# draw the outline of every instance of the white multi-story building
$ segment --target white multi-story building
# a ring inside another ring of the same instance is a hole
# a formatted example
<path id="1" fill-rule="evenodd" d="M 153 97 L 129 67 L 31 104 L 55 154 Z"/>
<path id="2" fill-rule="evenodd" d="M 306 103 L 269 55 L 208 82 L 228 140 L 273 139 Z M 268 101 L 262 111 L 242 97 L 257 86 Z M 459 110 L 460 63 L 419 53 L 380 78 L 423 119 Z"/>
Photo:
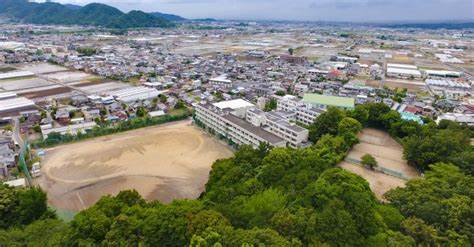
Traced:
<path id="1" fill-rule="evenodd" d="M 295 120 L 306 125 L 312 124 L 319 115 L 325 111 L 320 109 L 319 109 L 310 104 L 308 104 L 300 100 L 295 96 L 287 95 L 280 98 L 277 103 L 277 110 L 280 111 L 291 112 L 295 112 L 296 114 Z"/>
<path id="2" fill-rule="evenodd" d="M 195 119 L 201 123 L 209 129 L 239 145 L 245 144 L 257 147 L 262 143 L 267 143 L 272 146 L 279 147 L 287 146 L 285 140 L 271 133 L 244 120 L 247 110 L 256 106 L 242 99 L 238 99 L 211 104 L 205 103 L 195 104 Z"/>
<path id="3" fill-rule="evenodd" d="M 231 80 L 227 78 L 227 75 L 225 74 L 219 76 L 218 77 L 212 78 L 209 81 L 211 85 L 227 88 L 231 88 L 233 85 Z"/>
<path id="4" fill-rule="evenodd" d="M 308 130 L 295 124 L 296 114 L 295 112 L 289 112 L 279 111 L 265 112 L 256 108 L 252 108 L 247 110 L 246 116 L 246 120 L 255 126 L 260 127 L 269 132 L 281 138 L 283 138 L 288 145 L 295 148 L 307 145 L 308 135 L 309 134 Z"/>

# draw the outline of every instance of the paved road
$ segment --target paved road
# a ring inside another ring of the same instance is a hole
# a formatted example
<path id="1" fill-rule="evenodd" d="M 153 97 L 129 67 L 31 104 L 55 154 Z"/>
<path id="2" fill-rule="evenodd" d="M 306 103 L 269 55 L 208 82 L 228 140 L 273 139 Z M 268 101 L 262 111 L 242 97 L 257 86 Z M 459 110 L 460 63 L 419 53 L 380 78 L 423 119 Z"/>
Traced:
<path id="1" fill-rule="evenodd" d="M 21 139 L 20 127 L 20 123 L 19 118 L 14 118 L 14 127 L 13 134 L 12 136 L 16 144 L 18 144 L 20 148 L 19 153 L 20 154 L 26 152 L 26 146 L 22 138 Z M 27 183 L 28 181 L 29 186 L 32 186 L 31 176 L 29 173 L 29 171 L 26 172 L 29 174 L 26 174 L 27 178 Z"/>
<path id="2" fill-rule="evenodd" d="M 16 117 L 12 120 L 14 120 L 14 125 L 13 136 L 12 136 L 16 144 L 18 144 L 20 147 L 20 152 L 23 151 L 24 151 L 24 143 L 22 137 L 21 139 L 20 128 L 20 122 L 18 117 Z"/>

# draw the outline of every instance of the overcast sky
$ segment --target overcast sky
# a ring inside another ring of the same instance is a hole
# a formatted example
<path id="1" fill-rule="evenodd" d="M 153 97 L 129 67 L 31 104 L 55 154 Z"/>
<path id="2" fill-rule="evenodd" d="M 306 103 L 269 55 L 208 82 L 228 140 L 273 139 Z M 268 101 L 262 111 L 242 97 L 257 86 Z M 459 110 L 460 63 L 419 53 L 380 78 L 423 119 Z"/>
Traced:
<path id="1" fill-rule="evenodd" d="M 286 20 L 339 21 L 355 21 L 359 22 L 374 21 L 408 21 L 431 20 L 474 20 L 474 0 L 56 0 L 63 3 L 70 3 L 84 5 L 91 2 L 99 2 L 109 4 L 126 12 L 134 9 L 148 12 L 155 11 L 177 14 L 187 18 L 207 18 L 269 20 Z"/>

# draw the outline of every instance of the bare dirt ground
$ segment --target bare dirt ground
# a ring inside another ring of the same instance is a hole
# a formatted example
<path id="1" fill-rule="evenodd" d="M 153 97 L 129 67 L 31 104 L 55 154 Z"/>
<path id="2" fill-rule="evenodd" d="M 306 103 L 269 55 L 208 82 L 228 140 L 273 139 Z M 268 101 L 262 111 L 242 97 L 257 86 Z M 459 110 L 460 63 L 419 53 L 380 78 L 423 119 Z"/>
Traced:
<path id="1" fill-rule="evenodd" d="M 67 71 L 68 69 L 64 67 L 47 63 L 29 63 L 18 67 L 24 70 L 30 71 L 36 74 L 41 74 L 54 72 Z"/>
<path id="2" fill-rule="evenodd" d="M 383 85 L 388 87 L 392 89 L 399 88 L 406 88 L 409 92 L 413 92 L 426 91 L 426 87 L 424 82 L 411 80 L 408 80 L 394 79 L 391 78 L 384 81 Z"/>
<path id="3" fill-rule="evenodd" d="M 50 204 L 59 209 L 76 210 L 81 210 L 93 204 L 104 195 L 110 194 L 114 195 L 124 189 L 135 189 L 145 198 L 149 200 L 158 200 L 165 203 L 181 198 L 196 198 L 204 189 L 213 162 L 217 159 L 229 157 L 233 154 L 228 147 L 191 125 L 189 121 L 183 121 L 178 123 L 146 128 L 57 147 L 47 150 L 42 169 L 43 176 L 38 179 L 40 186 L 47 191 Z"/>
<path id="4" fill-rule="evenodd" d="M 358 136 L 360 141 L 349 153 L 347 158 L 356 160 L 360 160 L 363 155 L 368 154 L 372 155 L 377 161 L 379 166 L 401 173 L 408 178 L 414 178 L 419 176 L 419 173 L 413 167 L 409 166 L 403 158 L 403 147 L 398 143 L 385 132 L 376 129 L 366 128 Z M 372 190 L 379 199 L 383 199 L 383 194 L 389 190 L 398 187 L 404 187 L 406 180 L 396 177 L 367 169 L 361 166 L 345 161 L 338 164 L 343 168 L 359 175 L 368 181 Z"/>

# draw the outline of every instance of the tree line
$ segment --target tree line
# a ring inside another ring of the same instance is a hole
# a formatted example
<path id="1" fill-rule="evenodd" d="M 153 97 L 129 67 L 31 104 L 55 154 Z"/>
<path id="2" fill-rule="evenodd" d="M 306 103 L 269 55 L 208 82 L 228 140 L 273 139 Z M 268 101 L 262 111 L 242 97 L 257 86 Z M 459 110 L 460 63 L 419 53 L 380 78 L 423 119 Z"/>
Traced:
<path id="1" fill-rule="evenodd" d="M 10 188 L 0 187 L 0 220 L 10 220 L 0 224 L 0 243 L 17 246 L 35 245 L 42 246 L 255 246 L 470 246 L 473 241 L 474 210 L 473 203 L 474 181 L 469 169 L 441 155 L 424 168 L 426 177 L 409 181 L 406 187 L 392 190 L 387 193 L 383 202 L 376 199 L 367 182 L 361 177 L 336 166 L 358 140 L 356 135 L 365 125 L 386 129 L 402 142 L 414 137 L 425 139 L 443 132 L 472 134 L 469 128 L 446 121 L 437 125 L 431 122 L 419 127 L 407 121 L 392 121 L 398 119 L 394 113 L 380 104 L 366 104 L 348 112 L 331 108 L 311 126 L 311 135 L 314 145 L 305 149 L 272 148 L 262 143 L 257 149 L 244 145 L 239 147 L 232 158 L 218 160 L 214 163 L 205 190 L 197 200 L 178 200 L 166 205 L 155 201 L 147 202 L 135 191 L 124 191 L 115 196 L 105 196 L 91 207 L 78 213 L 69 224 L 55 219 L 46 206 L 46 196 L 38 189 L 32 189 L 43 196 L 36 197 L 41 210 L 25 220 L 19 215 L 28 215 L 32 212 L 18 213 L 20 192 Z M 446 155 L 455 155 L 456 150 Z"/>
<path id="2" fill-rule="evenodd" d="M 76 134 L 69 133 L 63 134 L 55 132 L 48 134 L 47 138 L 32 142 L 33 147 L 49 147 L 61 144 L 73 142 L 91 138 L 113 134 L 130 130 L 162 124 L 175 121 L 183 120 L 191 116 L 192 112 L 186 108 L 180 108 L 182 111 L 176 114 L 168 114 L 156 117 L 143 116 L 147 112 L 139 113 L 140 117 L 133 118 L 122 121 L 115 122 L 108 122 L 104 123 L 84 132 L 80 132 Z"/>

